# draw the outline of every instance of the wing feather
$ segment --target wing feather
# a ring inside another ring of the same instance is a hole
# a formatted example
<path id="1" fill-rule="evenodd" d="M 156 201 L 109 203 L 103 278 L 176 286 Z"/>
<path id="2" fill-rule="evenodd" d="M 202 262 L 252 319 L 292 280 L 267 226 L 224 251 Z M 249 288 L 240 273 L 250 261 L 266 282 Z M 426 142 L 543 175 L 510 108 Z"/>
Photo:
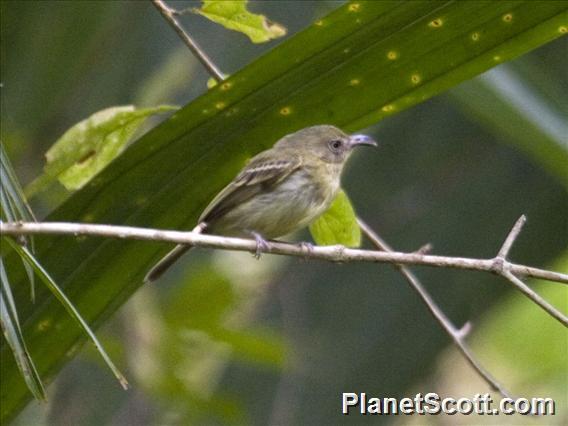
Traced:
<path id="1" fill-rule="evenodd" d="M 215 220 L 222 216 L 233 207 L 242 203 L 261 192 L 269 190 L 274 185 L 278 184 L 301 166 L 301 161 L 297 155 L 286 155 L 285 158 L 274 160 L 265 152 L 258 156 L 253 158 L 245 168 L 237 175 L 235 179 L 224 188 L 211 202 L 206 208 L 199 219 L 199 223 L 204 222 L 209 225 L 213 225 Z"/>

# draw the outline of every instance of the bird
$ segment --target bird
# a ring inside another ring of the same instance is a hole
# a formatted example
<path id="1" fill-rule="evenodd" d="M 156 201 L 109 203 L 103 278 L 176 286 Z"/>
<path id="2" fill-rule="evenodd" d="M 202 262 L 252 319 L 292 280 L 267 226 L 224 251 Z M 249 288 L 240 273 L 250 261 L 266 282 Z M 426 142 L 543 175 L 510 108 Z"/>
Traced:
<path id="1" fill-rule="evenodd" d="M 329 208 L 340 188 L 341 173 L 354 148 L 361 146 L 377 146 L 377 142 L 367 135 L 359 134 L 349 135 L 333 125 L 314 125 L 284 136 L 275 143 L 273 147 L 254 156 L 229 184 L 217 194 L 201 214 L 193 232 L 234 237 L 254 238 L 257 245 L 256 256 L 260 257 L 261 250 L 267 247 L 266 240 L 275 239 L 289 234 L 310 224 Z M 179 244 L 154 265 L 145 276 L 144 282 L 154 282 L 186 252 L 193 247 L 187 244 Z"/>

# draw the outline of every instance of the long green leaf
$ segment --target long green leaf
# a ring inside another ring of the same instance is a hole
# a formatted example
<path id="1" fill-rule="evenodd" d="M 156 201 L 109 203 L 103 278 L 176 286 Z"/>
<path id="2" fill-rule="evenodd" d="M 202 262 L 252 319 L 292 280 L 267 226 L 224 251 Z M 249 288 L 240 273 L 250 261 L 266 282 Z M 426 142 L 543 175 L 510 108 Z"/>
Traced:
<path id="1" fill-rule="evenodd" d="M 2 143 L 0 143 L 0 202 L 0 220 L 15 221 L 23 220 L 24 221 L 36 221 L 35 217 L 26 199 L 7 154 Z M 29 264 L 24 261 L 23 263 L 27 274 L 30 285 L 31 300 L 35 301 L 35 278 L 33 270 Z M 33 253 L 35 247 L 33 237 L 21 238 L 27 243 Z"/>
<path id="2" fill-rule="evenodd" d="M 13 206 L 15 214 L 18 220 L 34 221 L 36 220 L 30 207 L 25 198 L 24 194 L 2 143 L 0 143 L 0 168 L 2 187 L 2 191 L 6 191 L 8 199 L 10 199 L 10 204 Z"/>
<path id="3" fill-rule="evenodd" d="M 50 276 L 29 250 L 25 247 L 21 246 L 9 238 L 5 238 L 4 241 L 7 241 L 10 245 L 25 261 L 29 263 L 40 278 L 49 289 L 52 294 L 57 298 L 71 317 L 92 342 L 104 361 L 124 388 L 128 389 L 128 382 L 124 376 L 114 364 L 106 352 L 94 333 L 75 307 Z"/>
<path id="4" fill-rule="evenodd" d="M 4 259 L 0 258 L 0 321 L 3 333 L 7 343 L 10 347 L 14 356 L 17 365 L 28 387 L 36 399 L 44 401 L 47 399 L 44 387 L 31 357 L 28 351 L 22 334 L 15 304 L 13 298 L 3 260 Z"/>
<path id="5" fill-rule="evenodd" d="M 504 1 L 496 2 L 430 2 L 381 1 L 348 3 L 251 64 L 191 103 L 130 147 L 114 162 L 49 216 L 49 220 L 111 223 L 182 229 L 192 228 L 199 214 L 215 193 L 233 177 L 247 158 L 270 146 L 284 134 L 315 123 L 335 124 L 349 131 L 367 126 L 437 94 L 498 64 L 518 56 L 559 36 L 567 24 L 567 2 Z M 97 326 L 114 311 L 142 284 L 142 278 L 147 269 L 168 247 L 135 242 L 54 237 L 38 240 L 38 249 L 46 266 L 88 321 Z M 14 295 L 23 317 L 30 318 L 23 327 L 31 336 L 28 343 L 33 353 L 51 345 L 45 334 L 31 332 L 43 321 L 60 326 L 56 332 L 59 344 L 36 359 L 41 375 L 53 375 L 66 361 L 66 353 L 83 338 L 52 297 L 42 291 L 35 307 L 25 300 L 19 286 Z M 8 362 L 2 364 L 2 419 L 12 418 L 30 397 L 16 369 Z"/>

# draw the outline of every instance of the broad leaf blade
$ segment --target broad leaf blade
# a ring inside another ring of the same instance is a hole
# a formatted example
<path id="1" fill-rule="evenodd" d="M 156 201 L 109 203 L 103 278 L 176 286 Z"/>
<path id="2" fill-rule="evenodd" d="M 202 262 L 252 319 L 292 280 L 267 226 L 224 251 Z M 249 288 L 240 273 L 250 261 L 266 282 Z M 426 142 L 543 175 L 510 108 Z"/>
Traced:
<path id="1" fill-rule="evenodd" d="M 361 232 L 357 222 L 355 213 L 350 201 L 345 192 L 341 190 L 336 197 L 329 209 L 310 225 L 310 232 L 315 241 L 319 245 L 331 245 L 340 244 L 349 247 L 359 247 L 361 243 Z"/>
<path id="2" fill-rule="evenodd" d="M 75 190 L 80 188 L 118 156 L 135 133 L 150 115 L 174 110 L 178 107 L 166 106 L 138 109 L 131 105 L 108 108 L 97 112 L 73 126 L 62 135 L 46 153 L 46 160 L 45 173 L 30 188 L 28 192 L 32 194 L 56 178 L 69 190 Z"/>

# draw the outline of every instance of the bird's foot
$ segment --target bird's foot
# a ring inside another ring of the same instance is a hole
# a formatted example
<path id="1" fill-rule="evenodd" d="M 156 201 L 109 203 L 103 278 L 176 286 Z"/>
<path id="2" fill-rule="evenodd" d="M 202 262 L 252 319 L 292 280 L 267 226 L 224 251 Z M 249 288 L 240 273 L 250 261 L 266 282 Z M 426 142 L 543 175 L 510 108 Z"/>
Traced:
<path id="1" fill-rule="evenodd" d="M 263 251 L 267 251 L 269 249 L 269 245 L 268 243 L 259 233 L 255 232 L 251 232 L 251 233 L 255 240 L 256 244 L 256 249 L 254 255 L 254 256 L 257 260 L 260 259 L 261 255 Z"/>
<path id="2" fill-rule="evenodd" d="M 313 252 L 314 248 L 313 244 L 309 242 L 301 242 L 297 244 L 302 250 L 303 252 L 305 249 L 305 253 L 302 259 L 306 262 L 310 257 Z"/>

